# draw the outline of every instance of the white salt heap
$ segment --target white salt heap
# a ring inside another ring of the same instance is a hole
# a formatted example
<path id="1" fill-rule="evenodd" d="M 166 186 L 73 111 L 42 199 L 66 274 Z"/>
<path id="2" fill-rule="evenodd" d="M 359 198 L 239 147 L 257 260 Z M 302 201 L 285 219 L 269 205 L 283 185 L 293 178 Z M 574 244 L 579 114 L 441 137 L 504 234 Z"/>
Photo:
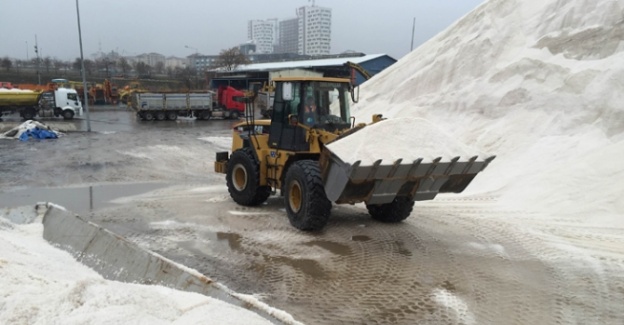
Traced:
<path id="1" fill-rule="evenodd" d="M 440 156 L 447 161 L 459 155 L 463 161 L 473 156 L 478 155 L 478 151 L 467 147 L 427 120 L 418 118 L 395 118 L 376 123 L 366 127 L 349 136 L 329 144 L 328 148 L 344 161 L 352 164 L 359 160 L 364 164 L 371 164 L 382 158 L 382 164 L 391 164 L 398 159 L 403 159 L 403 163 L 411 162 L 422 157 L 426 163 Z"/>
<path id="2" fill-rule="evenodd" d="M 552 0 L 531 0 L 527 1 L 493 0 L 484 4 L 442 33 L 363 85 L 360 102 L 353 107 L 353 115 L 361 118 L 382 112 L 386 118 L 417 117 L 429 120 L 448 132 L 455 140 L 497 157 L 468 187 L 467 192 L 496 191 L 515 205 L 536 210 L 547 207 L 556 211 L 600 210 L 622 215 L 624 205 L 619 203 L 619 198 L 624 197 L 624 182 L 614 182 L 624 171 L 624 102 L 624 1 L 610 0 L 601 1 L 585 0 L 558 1 Z M 414 142 L 414 151 L 424 144 Z"/>

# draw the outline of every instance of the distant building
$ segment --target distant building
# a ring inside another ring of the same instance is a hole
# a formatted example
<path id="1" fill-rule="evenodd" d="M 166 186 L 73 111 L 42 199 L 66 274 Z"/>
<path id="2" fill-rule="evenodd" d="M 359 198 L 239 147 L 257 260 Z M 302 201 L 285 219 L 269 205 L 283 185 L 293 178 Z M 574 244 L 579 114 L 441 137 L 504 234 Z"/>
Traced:
<path id="1" fill-rule="evenodd" d="M 240 53 L 245 54 L 243 55 L 248 55 L 256 53 L 257 47 L 254 41 L 247 41 L 249 42 L 239 45 L 239 49 Z"/>
<path id="2" fill-rule="evenodd" d="M 248 40 L 253 41 L 256 45 L 256 53 L 273 53 L 274 46 L 277 42 L 279 36 L 278 33 L 278 19 L 268 19 L 266 20 L 250 20 L 248 23 Z"/>
<path id="3" fill-rule="evenodd" d="M 321 55 L 330 53 L 331 31 L 331 9 L 317 6 L 305 6 L 297 9 L 298 29 L 298 53 L 306 55 Z"/>
<path id="4" fill-rule="evenodd" d="M 163 64 L 164 66 L 165 62 L 165 56 L 161 54 L 152 52 L 152 53 L 141 54 L 135 57 L 134 61 L 137 62 L 142 62 L 150 66 L 155 67 L 159 62 Z"/>
<path id="5" fill-rule="evenodd" d="M 218 57 L 218 55 L 209 55 L 195 54 L 187 56 L 188 66 L 196 71 L 206 71 L 213 63 Z"/>
<path id="6" fill-rule="evenodd" d="M 293 19 L 284 20 L 279 22 L 279 40 L 274 52 L 277 53 L 299 53 L 298 46 L 299 38 L 299 18 L 291 18 Z"/>
<path id="7" fill-rule="evenodd" d="M 174 56 L 170 56 L 165 59 L 165 68 L 173 68 L 171 69 L 180 68 L 185 68 L 188 64 L 188 60 L 184 58 L 179 58 Z"/>

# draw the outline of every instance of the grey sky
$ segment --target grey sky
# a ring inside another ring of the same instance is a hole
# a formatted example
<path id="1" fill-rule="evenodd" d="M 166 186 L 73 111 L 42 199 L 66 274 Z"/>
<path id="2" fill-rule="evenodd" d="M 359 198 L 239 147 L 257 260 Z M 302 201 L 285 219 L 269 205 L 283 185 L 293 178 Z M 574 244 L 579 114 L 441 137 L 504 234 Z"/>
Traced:
<path id="1" fill-rule="evenodd" d="M 80 5 L 83 45 L 86 58 L 100 49 L 104 52 L 116 51 L 124 56 L 152 52 L 183 57 L 195 53 L 194 47 L 202 54 L 218 54 L 220 50 L 239 45 L 247 40 L 247 22 L 251 19 L 277 18 L 281 20 L 295 17 L 295 8 L 312 4 L 305 0 L 271 0 L 255 1 L 231 0 L 227 1 L 197 0 L 157 1 L 153 0 L 81 0 Z M 409 52 L 413 19 L 416 18 L 415 48 L 487 0 L 385 0 L 317 0 L 315 5 L 332 8 L 332 32 L 331 53 L 339 53 L 349 49 L 370 54 L 385 53 L 397 59 Z M 72 60 L 80 55 L 78 40 L 75 0 L 0 0 L 0 57 L 7 56 L 22 59 L 33 58 L 36 33 L 41 55 L 67 60 Z"/>

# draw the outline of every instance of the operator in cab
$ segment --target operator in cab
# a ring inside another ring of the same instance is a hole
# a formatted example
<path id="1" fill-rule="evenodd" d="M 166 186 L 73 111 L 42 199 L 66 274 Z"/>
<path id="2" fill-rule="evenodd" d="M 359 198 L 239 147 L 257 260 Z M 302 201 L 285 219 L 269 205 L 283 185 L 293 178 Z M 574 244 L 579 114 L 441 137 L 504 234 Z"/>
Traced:
<path id="1" fill-rule="evenodd" d="M 312 96 L 308 96 L 306 99 L 304 107 L 303 118 L 304 125 L 311 126 L 315 125 L 319 118 L 319 114 L 317 106 L 316 106 L 314 98 Z"/>

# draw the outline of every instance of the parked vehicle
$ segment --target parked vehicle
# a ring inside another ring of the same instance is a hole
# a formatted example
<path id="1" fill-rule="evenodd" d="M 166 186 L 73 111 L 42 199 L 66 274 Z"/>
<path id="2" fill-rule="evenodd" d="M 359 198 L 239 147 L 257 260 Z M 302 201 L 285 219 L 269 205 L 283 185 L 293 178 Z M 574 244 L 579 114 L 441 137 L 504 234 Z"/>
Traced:
<path id="1" fill-rule="evenodd" d="M 0 89 L 0 115 L 9 115 L 18 112 L 23 119 L 28 120 L 38 117 L 62 117 L 67 120 L 73 119 L 75 115 L 82 115 L 82 104 L 75 89 L 59 88 L 54 90 L 38 91 L 15 89 Z"/>
<path id="2" fill-rule="evenodd" d="M 213 109 L 211 113 L 211 117 L 219 117 L 224 118 L 237 119 L 245 115 L 245 104 L 247 95 L 242 91 L 229 86 L 222 86 L 217 89 L 217 101 L 213 105 Z"/>
<path id="3" fill-rule="evenodd" d="M 143 93 L 137 92 L 132 94 L 131 105 L 137 112 L 137 116 L 143 120 L 149 121 L 154 120 L 176 120 L 178 116 L 189 117 L 194 117 L 201 120 L 210 118 L 213 104 L 213 98 L 212 94 L 208 92 L 202 93 Z"/>
<path id="4" fill-rule="evenodd" d="M 137 92 L 132 94 L 131 105 L 137 112 L 137 115 L 143 120 L 175 120 L 178 116 L 189 117 L 194 117 L 199 120 L 206 120 L 212 118 L 238 119 L 244 115 L 247 96 L 245 93 L 232 87 L 228 86 L 219 88 L 217 92 L 161 93 L 143 93 Z"/>

